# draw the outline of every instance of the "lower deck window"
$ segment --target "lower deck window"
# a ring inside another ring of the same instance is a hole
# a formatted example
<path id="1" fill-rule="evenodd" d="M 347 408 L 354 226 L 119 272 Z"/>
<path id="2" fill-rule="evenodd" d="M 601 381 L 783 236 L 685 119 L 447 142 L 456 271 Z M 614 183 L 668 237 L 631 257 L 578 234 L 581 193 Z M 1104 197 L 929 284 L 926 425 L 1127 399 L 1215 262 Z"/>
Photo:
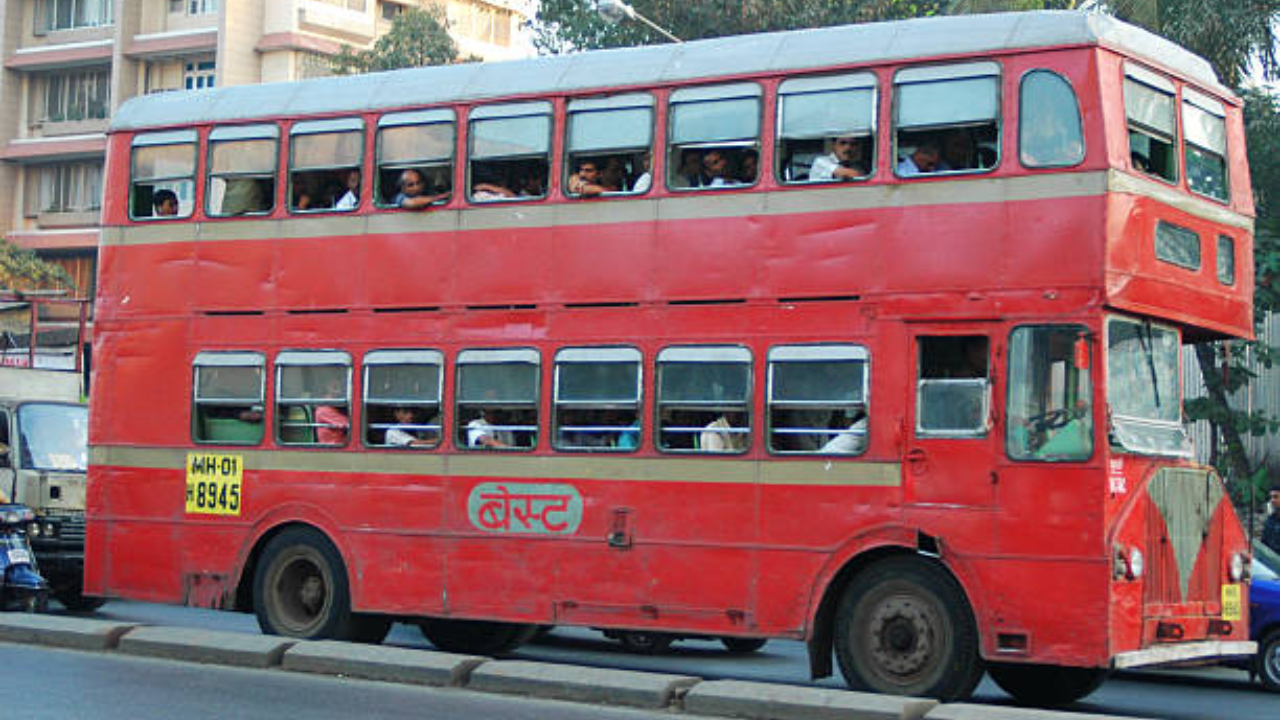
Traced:
<path id="1" fill-rule="evenodd" d="M 475 450 L 532 450 L 537 444 L 538 433 L 539 371 L 539 355 L 535 349 L 506 349 L 502 350 L 467 350 L 459 353 L 456 366 L 457 379 L 456 442 L 459 447 Z"/>
<path id="2" fill-rule="evenodd" d="M 985 434 L 988 428 L 990 393 L 988 340 L 984 335 L 968 336 L 921 337 L 919 341 L 916 432 L 921 437 L 977 437 Z"/>
<path id="3" fill-rule="evenodd" d="M 340 446 L 348 443 L 350 424 L 350 356 L 342 351 L 286 351 L 279 354 L 276 361 L 276 395 L 275 416 L 277 440 L 283 445 L 309 445 Z"/>
<path id="4" fill-rule="evenodd" d="M 750 396 L 751 380 L 751 358 L 748 349 L 737 347 L 705 347 L 689 346 L 664 349 L 657 358 L 657 405 L 659 446 L 661 450 L 680 452 L 741 453 L 749 449 L 751 442 Z"/>
<path id="5" fill-rule="evenodd" d="M 632 452 L 638 447 L 640 434 L 641 355 L 633 348 L 567 348 L 557 353 L 554 390 L 554 445 L 558 450 Z"/>
<path id="6" fill-rule="evenodd" d="M 364 357 L 364 407 L 362 415 L 365 445 L 371 447 L 418 450 L 438 447 L 441 437 L 441 401 L 443 354 L 432 350 L 386 350 L 371 352 Z"/>
<path id="7" fill-rule="evenodd" d="M 242 352 L 203 352 L 198 354 L 193 364 L 193 389 L 192 436 L 197 443 L 206 443 L 240 445 L 258 445 L 263 437 L 264 377 L 265 358 L 258 353 Z"/>
<path id="8" fill-rule="evenodd" d="M 768 378 L 769 450 L 776 453 L 857 454 L 865 451 L 868 439 L 868 418 L 866 398 L 868 353 L 860 346 L 781 346 L 770 349 Z"/>
<path id="9" fill-rule="evenodd" d="M 1092 410 L 1091 347 L 1084 326 L 1032 326 L 1015 328 L 1011 336 L 1009 355 L 1009 392 L 1006 425 L 1006 447 L 1011 458 L 1019 460 L 1062 461 L 1087 459 L 1092 453 Z"/>

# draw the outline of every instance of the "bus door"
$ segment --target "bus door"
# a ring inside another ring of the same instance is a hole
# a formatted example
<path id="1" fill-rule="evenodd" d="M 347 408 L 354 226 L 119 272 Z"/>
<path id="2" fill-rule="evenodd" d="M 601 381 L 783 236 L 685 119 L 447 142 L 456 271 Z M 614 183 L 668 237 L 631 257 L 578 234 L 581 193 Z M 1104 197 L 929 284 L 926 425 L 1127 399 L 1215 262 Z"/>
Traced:
<path id="1" fill-rule="evenodd" d="M 998 449 L 994 407 L 995 364 L 994 325 L 970 323 L 939 323 L 911 325 L 911 396 L 907 400 L 909 411 L 903 462 L 904 484 L 908 503 L 919 506 L 988 508 L 994 504 L 995 492 L 994 464 Z"/>

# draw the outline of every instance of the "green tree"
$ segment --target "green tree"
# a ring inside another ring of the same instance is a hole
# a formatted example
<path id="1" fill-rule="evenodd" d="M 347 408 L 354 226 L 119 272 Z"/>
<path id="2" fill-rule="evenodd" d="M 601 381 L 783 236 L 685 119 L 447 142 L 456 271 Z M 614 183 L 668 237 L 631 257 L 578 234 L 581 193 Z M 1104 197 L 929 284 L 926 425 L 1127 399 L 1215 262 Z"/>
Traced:
<path id="1" fill-rule="evenodd" d="M 387 33 L 378 38 L 371 49 L 357 51 L 346 45 L 330 60 L 331 67 L 335 74 L 341 75 L 374 72 L 421 66 L 451 64 L 460 61 L 458 47 L 448 32 L 448 23 L 443 10 L 433 4 L 427 8 L 410 8 L 398 15 Z"/>
<path id="2" fill-rule="evenodd" d="M 0 239 L 0 289 L 19 290 L 50 289 L 58 287 L 76 289 L 73 280 L 61 266 L 41 260 L 34 251 L 21 248 L 4 239 Z"/>

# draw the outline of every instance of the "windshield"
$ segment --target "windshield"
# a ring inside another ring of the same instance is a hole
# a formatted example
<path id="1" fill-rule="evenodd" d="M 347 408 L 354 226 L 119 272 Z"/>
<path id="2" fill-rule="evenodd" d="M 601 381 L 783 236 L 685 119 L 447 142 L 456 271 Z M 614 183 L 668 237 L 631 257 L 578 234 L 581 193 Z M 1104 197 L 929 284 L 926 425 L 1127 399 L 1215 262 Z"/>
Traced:
<path id="1" fill-rule="evenodd" d="M 1251 570 L 1254 578 L 1274 581 L 1280 579 L 1280 555 L 1258 541 L 1254 541 L 1253 546 L 1254 556 Z"/>
<path id="2" fill-rule="evenodd" d="M 1108 324 L 1107 353 L 1107 396 L 1112 422 L 1113 440 L 1128 450 L 1145 453 L 1190 456 L 1191 448 L 1181 421 L 1181 399 L 1179 385 L 1179 339 L 1176 331 L 1167 327 L 1121 318 L 1111 318 Z"/>
<path id="3" fill-rule="evenodd" d="M 87 408 L 83 406 L 45 403 L 30 403 L 20 406 L 18 413 L 18 423 L 20 442 L 21 464 L 23 468 L 36 470 L 85 472 L 87 459 Z"/>

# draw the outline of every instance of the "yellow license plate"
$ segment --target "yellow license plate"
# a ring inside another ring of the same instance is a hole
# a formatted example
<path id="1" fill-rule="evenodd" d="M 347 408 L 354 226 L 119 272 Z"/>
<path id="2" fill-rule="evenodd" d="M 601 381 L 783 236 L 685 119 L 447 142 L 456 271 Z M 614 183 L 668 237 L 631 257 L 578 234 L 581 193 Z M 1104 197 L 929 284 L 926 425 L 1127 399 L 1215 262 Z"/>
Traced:
<path id="1" fill-rule="evenodd" d="M 240 515 L 242 499 L 243 457 L 238 455 L 229 455 L 188 452 L 186 467 L 186 496 L 185 511 L 189 514 L 205 514 L 235 516 Z"/>
<path id="2" fill-rule="evenodd" d="M 1241 585 L 1237 584 L 1228 584 L 1222 586 L 1221 590 L 1222 600 L 1221 604 L 1222 608 L 1222 616 L 1223 620 L 1232 621 L 1239 621 L 1243 619 L 1242 602 L 1242 594 Z"/>

